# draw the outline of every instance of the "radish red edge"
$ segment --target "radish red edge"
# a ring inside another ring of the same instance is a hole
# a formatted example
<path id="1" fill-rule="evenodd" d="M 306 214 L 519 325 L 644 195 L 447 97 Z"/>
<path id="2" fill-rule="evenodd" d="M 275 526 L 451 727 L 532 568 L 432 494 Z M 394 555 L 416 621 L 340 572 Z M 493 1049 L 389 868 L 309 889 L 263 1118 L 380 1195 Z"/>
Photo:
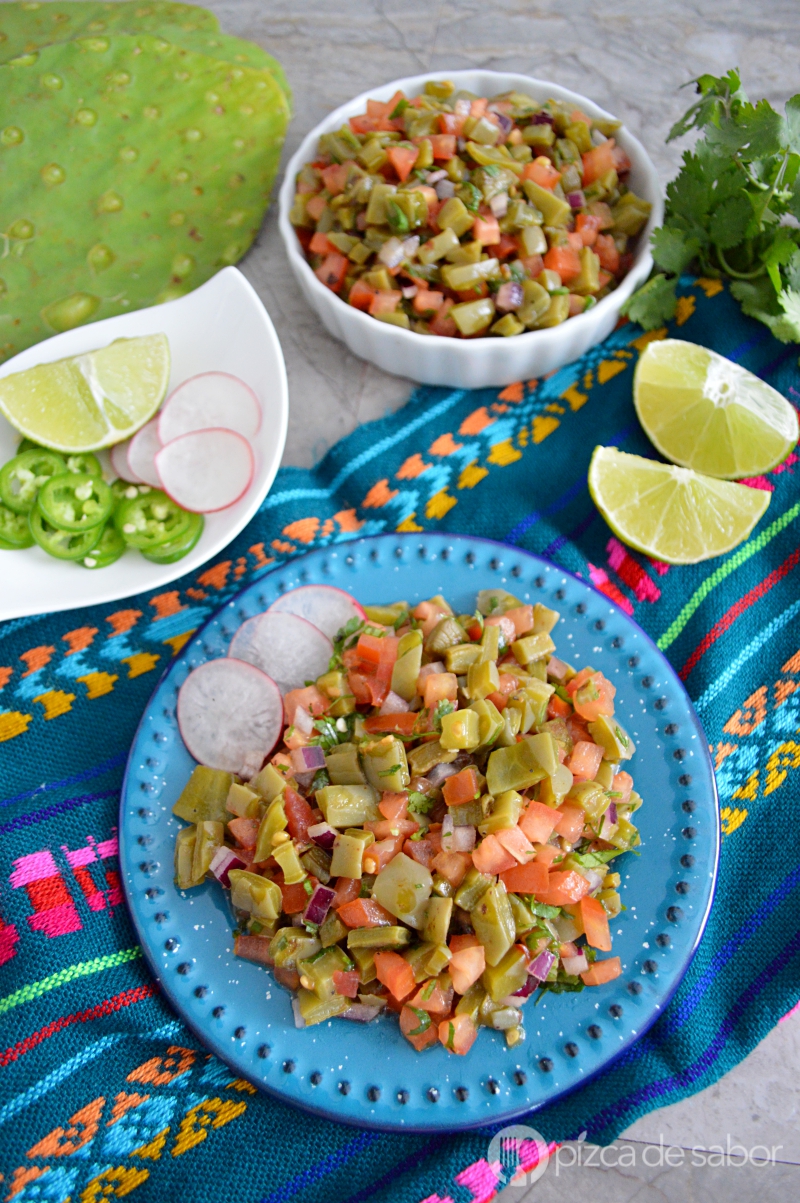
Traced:
<path id="1" fill-rule="evenodd" d="M 159 436 L 163 445 L 184 434 L 205 429 L 227 428 L 251 441 L 260 430 L 263 420 L 263 410 L 255 391 L 240 378 L 226 372 L 210 371 L 193 376 L 176 387 L 163 404 L 158 415 Z M 193 404 L 185 399 L 199 383 L 210 378 L 228 382 L 229 396 L 224 404 L 214 401 L 219 411 L 218 418 L 212 422 L 197 426 L 191 425 L 183 427 L 176 417 L 177 407 L 186 406 L 189 413 Z M 246 413 L 249 418 L 255 417 L 255 422 L 241 422 L 236 426 L 223 419 L 230 417 L 232 400 L 240 416 Z M 233 400 L 238 393 L 239 400 Z"/>
<path id="2" fill-rule="evenodd" d="M 329 585 L 304 585 L 281 595 L 269 608 L 267 613 L 289 613 L 301 618 L 315 626 L 332 640 L 341 628 L 345 626 L 348 620 L 355 617 L 362 621 L 366 620 L 366 613 L 358 601 L 343 589 Z"/>
<path id="3" fill-rule="evenodd" d="M 263 764 L 278 742 L 284 725 L 284 706 L 278 685 L 262 670 L 246 662 L 227 657 L 206 662 L 191 672 L 179 690 L 176 711 L 181 738 L 190 753 L 201 765 L 239 774 L 244 765 L 254 765 L 254 755 Z"/>

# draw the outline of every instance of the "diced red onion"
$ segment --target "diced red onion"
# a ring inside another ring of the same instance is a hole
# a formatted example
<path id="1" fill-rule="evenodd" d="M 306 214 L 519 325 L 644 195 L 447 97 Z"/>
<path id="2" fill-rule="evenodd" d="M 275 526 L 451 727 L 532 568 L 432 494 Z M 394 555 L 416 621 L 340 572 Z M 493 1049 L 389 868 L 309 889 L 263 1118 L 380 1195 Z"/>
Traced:
<path id="1" fill-rule="evenodd" d="M 296 708 L 293 726 L 304 735 L 311 735 L 314 730 L 314 720 L 311 714 L 300 705 Z"/>
<path id="2" fill-rule="evenodd" d="M 309 745 L 294 749 L 290 752 L 290 759 L 293 771 L 297 774 L 305 774 L 315 772 L 326 767 L 326 763 L 323 749 L 317 745 Z"/>
<path id="3" fill-rule="evenodd" d="M 529 975 L 526 981 L 521 988 L 514 992 L 511 998 L 527 998 L 538 988 L 539 982 L 534 976 Z"/>
<path id="4" fill-rule="evenodd" d="M 320 925 L 324 922 L 336 893 L 328 887 L 320 884 L 315 889 L 303 914 L 303 922 Z"/>
<path id="5" fill-rule="evenodd" d="M 439 170 L 427 172 L 426 181 L 426 185 L 433 186 L 441 180 L 447 178 L 447 172 L 441 169 Z"/>
<path id="6" fill-rule="evenodd" d="M 325 822 L 311 826 L 307 829 L 307 833 L 310 839 L 319 847 L 327 851 L 332 851 L 337 834 L 336 831 Z"/>
<path id="7" fill-rule="evenodd" d="M 441 840 L 443 849 L 448 852 L 452 851 L 452 842 L 455 825 L 452 814 L 448 812 L 443 818 L 441 832 Z"/>
<path id="8" fill-rule="evenodd" d="M 489 203 L 492 214 L 498 219 L 502 218 L 506 215 L 508 206 L 508 197 L 507 193 L 503 192 L 492 197 Z"/>
<path id="9" fill-rule="evenodd" d="M 356 217 L 356 227 L 361 231 L 365 230 L 367 225 L 366 218 L 366 211 L 358 213 Z"/>
<path id="10" fill-rule="evenodd" d="M 617 806 L 616 802 L 612 802 L 605 813 L 604 817 L 608 819 L 611 824 L 616 824 L 618 820 Z"/>
<path id="11" fill-rule="evenodd" d="M 342 1018 L 361 1023 L 368 1023 L 375 1019 L 380 1013 L 382 1008 L 375 1006 L 370 1006 L 358 1003 L 351 1006 L 341 1013 Z"/>
<path id="12" fill-rule="evenodd" d="M 403 241 L 402 245 L 405 258 L 411 258 L 416 255 L 420 245 L 420 239 L 418 235 L 413 235 Z"/>
<path id="13" fill-rule="evenodd" d="M 585 954 L 581 953 L 579 955 L 561 958 L 563 968 L 568 974 L 577 975 L 588 970 L 589 966 Z"/>
<path id="14" fill-rule="evenodd" d="M 591 140 L 595 146 L 601 145 L 609 139 L 598 129 L 594 128 L 591 132 Z"/>
<path id="15" fill-rule="evenodd" d="M 437 661 L 424 665 L 421 669 L 417 679 L 418 687 L 420 683 L 425 681 L 428 676 L 436 674 L 440 674 L 446 672 L 445 663 Z"/>
<path id="16" fill-rule="evenodd" d="M 567 193 L 567 200 L 573 210 L 583 208 L 586 204 L 585 194 L 581 190 L 578 190 Z"/>
<path id="17" fill-rule="evenodd" d="M 414 285 L 402 288 L 402 294 L 405 299 L 412 299 L 417 295 L 418 291 L 418 287 Z"/>
<path id="18" fill-rule="evenodd" d="M 501 285 L 495 297 L 495 305 L 499 312 L 509 312 L 519 307 L 524 302 L 524 293 L 521 285 L 515 281 L 508 281 Z"/>
<path id="19" fill-rule="evenodd" d="M 222 846 L 215 851 L 210 864 L 210 870 L 213 876 L 226 888 L 230 888 L 229 874 L 232 869 L 246 869 L 247 865 L 235 851 L 229 848 Z"/>
<path id="20" fill-rule="evenodd" d="M 399 238 L 391 237 L 386 241 L 378 252 L 377 257 L 380 262 L 390 269 L 399 266 L 405 256 L 402 243 Z"/>
<path id="21" fill-rule="evenodd" d="M 445 780 L 460 771 L 459 767 L 454 763 L 439 763 L 432 768 L 427 774 L 428 780 L 434 788 L 438 787 Z"/>
<path id="22" fill-rule="evenodd" d="M 502 131 L 506 135 L 510 132 L 513 127 L 513 121 L 509 116 L 492 108 L 492 111 Z"/>
<path id="23" fill-rule="evenodd" d="M 461 98 L 456 100 L 454 106 L 454 115 L 462 117 L 467 117 L 470 115 L 471 105 L 471 101 L 466 98 Z"/>
<path id="24" fill-rule="evenodd" d="M 471 825 L 461 825 L 454 828 L 451 846 L 451 850 L 455 852 L 470 852 L 475 848 L 476 842 L 476 828 Z"/>
<path id="25" fill-rule="evenodd" d="M 304 922 L 303 918 L 301 914 L 296 914 L 292 916 L 291 925 L 297 927 L 304 927 Z"/>
<path id="26" fill-rule="evenodd" d="M 556 962 L 557 958 L 553 953 L 546 949 L 539 953 L 528 969 L 529 975 L 541 981 L 545 980 L 548 974 Z"/>
<path id="27" fill-rule="evenodd" d="M 436 195 L 439 200 L 444 200 L 449 199 L 455 196 L 455 183 L 447 179 L 441 179 L 435 186 Z"/>
<path id="28" fill-rule="evenodd" d="M 404 699 L 390 690 L 380 708 L 379 715 L 388 715 L 408 712 L 410 709 L 410 704 Z"/>
<path id="29" fill-rule="evenodd" d="M 427 777 L 419 776 L 411 778 L 409 789 L 413 791 L 428 795 L 432 790 L 434 788 Z"/>
<path id="30" fill-rule="evenodd" d="M 612 802 L 603 816 L 598 838 L 606 840 L 609 839 L 617 822 L 617 810 L 616 803 Z"/>
<path id="31" fill-rule="evenodd" d="M 467 140 L 462 137 L 457 137 L 457 148 L 460 154 L 466 149 Z"/>
<path id="32" fill-rule="evenodd" d="M 590 893 L 599 888 L 605 876 L 605 870 L 587 869 L 583 869 L 583 875 L 589 883 L 590 889 Z"/>
<path id="33" fill-rule="evenodd" d="M 535 125 L 543 124 L 554 125 L 554 118 L 548 113 L 540 112 L 533 115 L 530 122 Z"/>
<path id="34" fill-rule="evenodd" d="M 547 675 L 557 681 L 562 682 L 564 681 L 569 670 L 567 665 L 561 660 L 554 656 L 551 656 L 547 664 Z"/>

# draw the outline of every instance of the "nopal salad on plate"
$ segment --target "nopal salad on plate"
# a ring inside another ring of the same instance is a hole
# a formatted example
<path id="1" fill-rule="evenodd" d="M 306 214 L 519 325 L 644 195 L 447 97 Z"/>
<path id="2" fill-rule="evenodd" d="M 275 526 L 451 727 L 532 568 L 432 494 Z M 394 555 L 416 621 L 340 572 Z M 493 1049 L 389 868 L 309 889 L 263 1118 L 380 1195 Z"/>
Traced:
<path id="1" fill-rule="evenodd" d="M 531 997 L 601 986 L 621 974 L 620 958 L 613 956 L 609 921 L 623 909 L 613 860 L 640 843 L 632 815 L 642 803 L 625 768 L 635 746 L 614 713 L 614 686 L 592 666 L 576 670 L 555 655 L 556 611 L 495 589 L 479 592 L 474 613 L 455 614 L 441 595 L 410 608 L 405 602 L 362 608 L 352 597 L 333 587 L 308 585 L 283 595 L 268 610 L 241 624 L 226 658 L 207 662 L 189 674 L 178 695 L 178 718 L 184 742 L 199 761 L 173 809 L 183 821 L 175 845 L 176 884 L 185 890 L 212 878 L 228 891 L 235 916 L 235 954 L 270 967 L 276 980 L 293 991 L 296 1025 L 314 1025 L 336 1016 L 364 1022 L 395 1011 L 404 1037 L 419 1051 L 439 1043 L 453 1053 L 467 1054 L 482 1025 L 504 1033 L 509 1047 L 524 1040 L 523 1010 Z"/>
<path id="2" fill-rule="evenodd" d="M 620 123 L 590 116 L 553 98 L 541 104 L 517 90 L 488 98 L 457 90 L 450 80 L 431 80 L 420 95 L 409 98 L 399 91 L 387 102 L 368 100 L 366 111 L 320 139 L 316 159 L 299 171 L 290 219 L 316 277 L 345 301 L 375 318 L 418 333 L 451 337 L 510 336 L 559 324 L 586 311 L 618 284 L 632 266 L 635 241 L 652 208 L 627 185 L 630 161 L 613 136 Z"/>

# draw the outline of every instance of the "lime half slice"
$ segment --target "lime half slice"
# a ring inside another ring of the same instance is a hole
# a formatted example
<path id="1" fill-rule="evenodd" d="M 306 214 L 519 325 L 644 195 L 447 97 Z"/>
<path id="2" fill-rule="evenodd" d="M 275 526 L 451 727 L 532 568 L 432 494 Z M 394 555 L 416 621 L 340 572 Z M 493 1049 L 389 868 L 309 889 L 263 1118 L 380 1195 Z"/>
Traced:
<path id="1" fill-rule="evenodd" d="M 691 470 L 620 452 L 616 448 L 597 446 L 592 456 L 588 479 L 591 496 L 610 527 L 624 543 L 652 557 L 673 564 L 690 564 L 712 558 L 729 551 L 747 538 L 768 507 L 771 495 L 766 491 L 701 475 Z"/>
<path id="2" fill-rule="evenodd" d="M 798 413 L 780 393 L 753 374 L 711 350 L 685 341 L 668 339 L 649 343 L 639 360 L 634 377 L 634 402 L 639 419 L 653 445 L 670 461 L 713 477 L 732 479 L 761 475 L 783 461 L 798 441 Z"/>
<path id="3" fill-rule="evenodd" d="M 149 420 L 161 405 L 167 390 L 170 370 L 169 343 L 164 333 L 128 339 L 121 339 L 100 350 L 38 366 L 0 379 L 0 411 L 17 430 L 37 444 L 62 452 L 75 453 L 92 451 L 127 439 Z"/>

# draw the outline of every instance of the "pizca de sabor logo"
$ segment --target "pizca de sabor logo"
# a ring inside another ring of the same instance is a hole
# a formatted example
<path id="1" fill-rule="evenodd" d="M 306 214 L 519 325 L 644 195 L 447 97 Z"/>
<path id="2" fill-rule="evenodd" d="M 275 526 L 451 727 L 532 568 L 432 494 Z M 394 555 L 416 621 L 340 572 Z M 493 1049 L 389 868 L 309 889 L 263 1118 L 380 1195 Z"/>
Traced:
<path id="1" fill-rule="evenodd" d="M 515 1124 L 504 1128 L 493 1136 L 487 1151 L 487 1160 L 498 1176 L 498 1188 L 513 1184 L 520 1187 L 529 1187 L 542 1177 L 548 1166 L 550 1158 L 550 1146 L 539 1132 L 527 1125 Z"/>

